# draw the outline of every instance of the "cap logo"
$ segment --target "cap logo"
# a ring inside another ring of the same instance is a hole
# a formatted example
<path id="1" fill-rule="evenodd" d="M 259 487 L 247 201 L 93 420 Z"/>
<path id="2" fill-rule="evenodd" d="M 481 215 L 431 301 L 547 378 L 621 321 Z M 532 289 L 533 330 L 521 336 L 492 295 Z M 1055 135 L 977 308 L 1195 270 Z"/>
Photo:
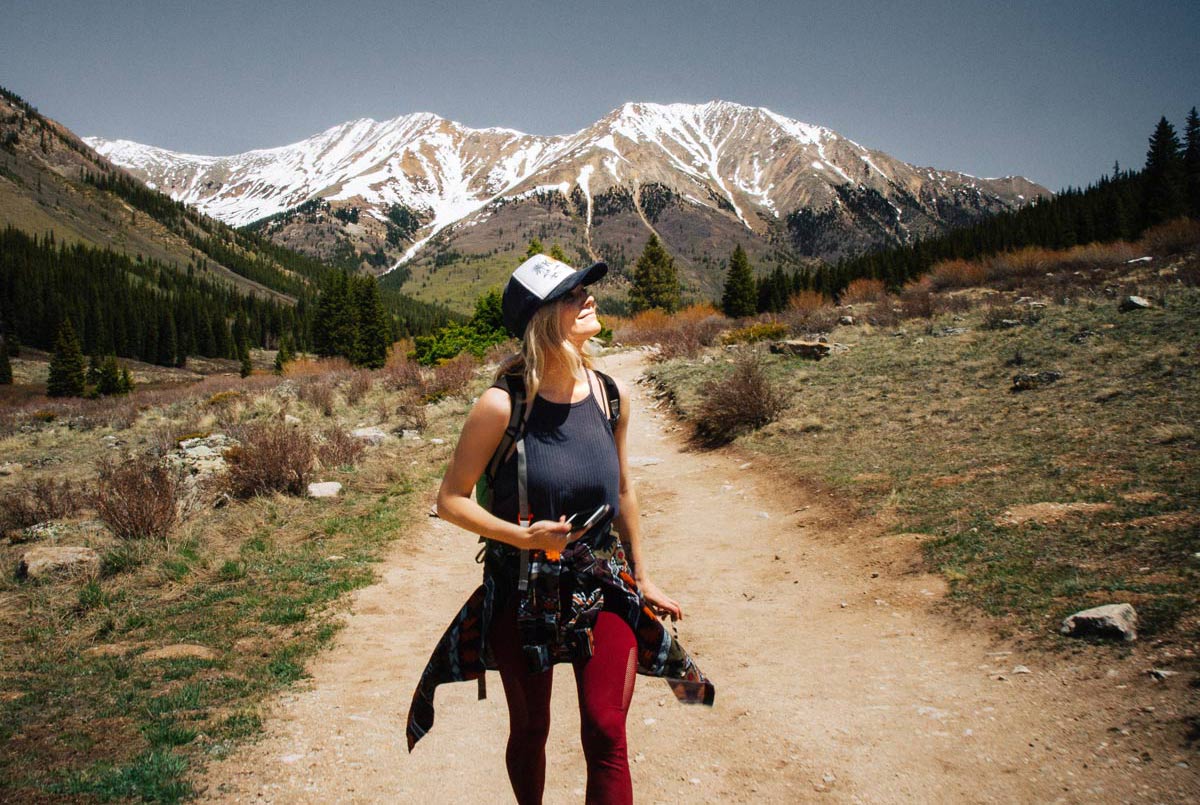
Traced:
<path id="1" fill-rule="evenodd" d="M 576 272 L 571 267 L 545 255 L 538 254 L 528 259 L 514 272 L 512 277 L 539 299 L 545 299 L 563 279 Z"/>

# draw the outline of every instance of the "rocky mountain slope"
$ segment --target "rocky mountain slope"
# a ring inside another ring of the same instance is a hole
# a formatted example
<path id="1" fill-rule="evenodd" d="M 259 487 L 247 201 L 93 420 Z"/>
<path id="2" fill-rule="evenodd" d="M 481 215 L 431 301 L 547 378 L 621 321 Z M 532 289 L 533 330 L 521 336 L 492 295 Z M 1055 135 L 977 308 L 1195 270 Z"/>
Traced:
<path id="1" fill-rule="evenodd" d="M 412 114 L 381 122 L 366 119 L 348 122 L 299 143 L 224 157 L 186 155 L 122 140 L 87 139 L 93 147 L 152 186 L 233 225 L 252 225 L 277 241 L 322 257 L 356 258 L 379 272 L 403 266 L 391 281 L 422 296 L 461 304 L 502 276 L 532 237 L 559 243 L 574 260 L 607 259 L 620 277 L 653 230 L 675 255 L 691 293 L 708 297 L 720 285 L 720 263 L 740 241 L 759 266 L 790 264 L 809 258 L 833 259 L 929 234 L 1025 203 L 1049 191 L 1021 177 L 989 179 L 913 166 L 822 128 L 783 117 L 766 109 L 718 101 L 700 105 L 627 103 L 578 133 L 540 137 L 502 128 L 472 129 L 431 114 Z"/>

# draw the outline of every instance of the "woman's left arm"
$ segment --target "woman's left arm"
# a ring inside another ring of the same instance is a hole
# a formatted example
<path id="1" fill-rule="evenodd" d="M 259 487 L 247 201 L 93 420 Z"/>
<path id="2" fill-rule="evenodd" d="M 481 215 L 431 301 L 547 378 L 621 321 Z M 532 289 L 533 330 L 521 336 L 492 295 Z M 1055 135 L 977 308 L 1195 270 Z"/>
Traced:
<path id="1" fill-rule="evenodd" d="M 629 396 L 624 384 L 617 382 L 620 398 L 620 416 L 616 429 L 616 442 L 620 471 L 619 494 L 619 511 L 614 523 L 623 541 L 628 544 L 637 584 L 647 604 L 661 614 L 668 614 L 674 620 L 682 619 L 683 613 L 680 604 L 662 592 L 650 577 L 641 544 L 639 506 L 636 492 L 628 468 L 626 443 L 630 417 Z"/>

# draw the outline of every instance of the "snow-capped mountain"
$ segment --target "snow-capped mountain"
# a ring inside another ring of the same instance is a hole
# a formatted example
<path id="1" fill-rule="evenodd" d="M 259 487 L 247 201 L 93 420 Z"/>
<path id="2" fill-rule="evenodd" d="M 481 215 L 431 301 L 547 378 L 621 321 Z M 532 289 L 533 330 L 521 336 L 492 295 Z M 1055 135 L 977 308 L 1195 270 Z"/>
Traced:
<path id="1" fill-rule="evenodd" d="M 513 221 L 512 205 L 557 203 L 574 231 L 561 234 L 582 256 L 593 256 L 616 243 L 602 232 L 599 219 L 626 212 L 642 222 L 641 241 L 653 230 L 678 250 L 714 247 L 732 237 L 783 245 L 796 254 L 830 257 L 930 233 L 987 213 L 1019 206 L 1048 191 L 1024 178 L 980 179 L 959 173 L 916 167 L 862 146 L 830 130 L 784 117 L 766 109 L 716 101 L 700 105 L 627 103 L 579 133 L 540 137 L 502 128 L 472 129 L 425 112 L 379 122 L 367 119 L 348 122 L 292 145 L 221 157 L 188 155 L 122 140 L 86 139 L 95 149 L 156 188 L 232 225 L 244 225 L 319 200 L 326 211 L 355 208 L 354 220 L 343 214 L 331 237 L 349 242 L 360 253 L 380 248 L 390 263 L 428 256 L 422 253 L 435 235 L 438 248 L 460 254 L 498 253 L 524 245 L 503 234 L 485 234 L 496 217 L 511 221 L 508 232 L 525 234 L 532 223 Z M 283 214 L 268 233 L 318 252 L 330 245 L 329 215 L 310 215 L 300 223 Z M 668 220 L 660 232 L 657 218 L 669 209 Z"/>

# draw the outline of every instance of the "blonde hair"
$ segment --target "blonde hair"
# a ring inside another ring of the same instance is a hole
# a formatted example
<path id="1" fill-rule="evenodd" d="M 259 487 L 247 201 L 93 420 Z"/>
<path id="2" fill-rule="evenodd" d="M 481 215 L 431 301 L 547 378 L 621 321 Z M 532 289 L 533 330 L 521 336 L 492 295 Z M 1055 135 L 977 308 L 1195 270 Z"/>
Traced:
<path id="1" fill-rule="evenodd" d="M 534 399 L 544 378 L 546 368 L 552 360 L 561 361 L 575 378 L 581 376 L 584 370 L 593 368 L 593 357 L 587 344 L 580 350 L 564 336 L 560 324 L 559 311 L 562 300 L 543 306 L 534 313 L 525 331 L 520 350 L 503 361 L 496 375 L 497 380 L 504 374 L 523 373 L 527 400 Z"/>

